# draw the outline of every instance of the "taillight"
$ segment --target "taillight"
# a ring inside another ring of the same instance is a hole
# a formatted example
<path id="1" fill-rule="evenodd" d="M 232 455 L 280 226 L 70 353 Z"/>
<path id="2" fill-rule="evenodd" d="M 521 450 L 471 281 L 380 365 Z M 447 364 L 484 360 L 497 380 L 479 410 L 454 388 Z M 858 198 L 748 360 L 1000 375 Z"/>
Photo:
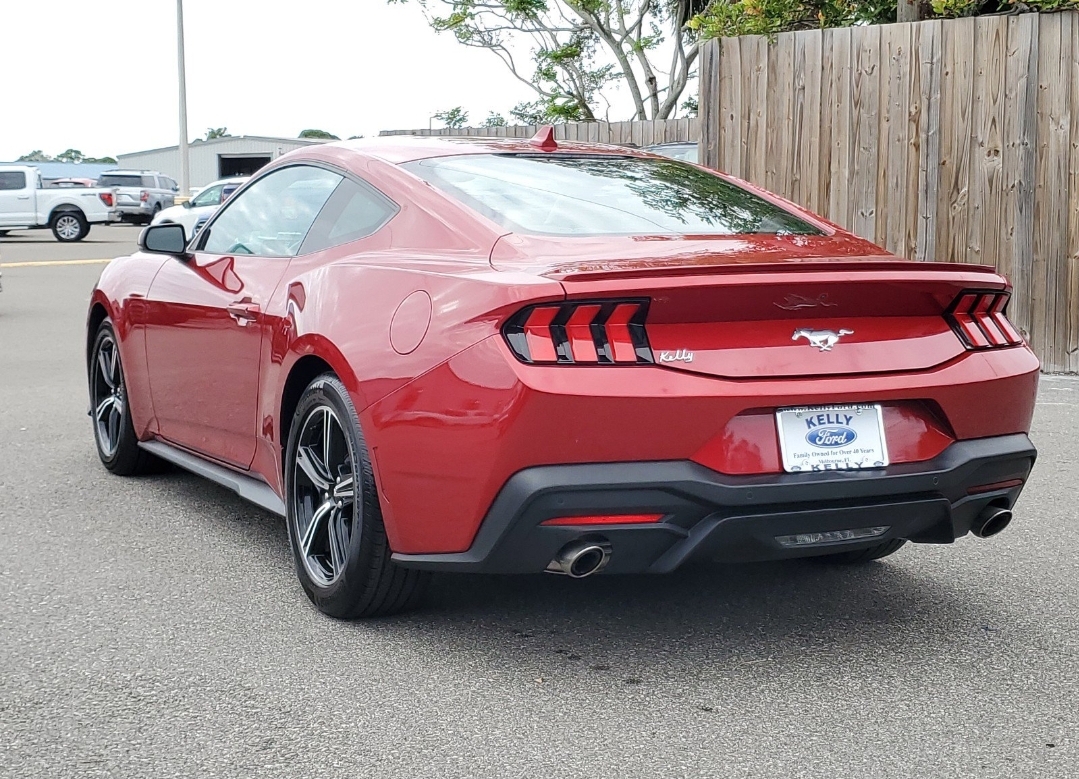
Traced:
<path id="1" fill-rule="evenodd" d="M 112 207 L 114 203 L 113 196 L 111 192 L 103 192 L 99 193 L 99 197 L 104 204 L 108 207 Z"/>
<path id="2" fill-rule="evenodd" d="M 1011 294 L 1005 291 L 992 290 L 990 291 L 966 291 L 960 294 L 945 313 L 945 318 L 968 349 L 987 349 L 1014 346 L 1023 344 L 1023 338 L 1006 317 L 1005 310 Z"/>
<path id="3" fill-rule="evenodd" d="M 520 361 L 535 364 L 581 364 L 624 365 L 653 364 L 654 360 L 645 329 L 648 300 L 599 300 L 529 306 L 515 315 L 503 326 L 503 333 L 510 348 Z"/>
<path id="4" fill-rule="evenodd" d="M 149 199 L 149 191 L 143 190 L 140 194 L 140 202 L 147 202 Z"/>

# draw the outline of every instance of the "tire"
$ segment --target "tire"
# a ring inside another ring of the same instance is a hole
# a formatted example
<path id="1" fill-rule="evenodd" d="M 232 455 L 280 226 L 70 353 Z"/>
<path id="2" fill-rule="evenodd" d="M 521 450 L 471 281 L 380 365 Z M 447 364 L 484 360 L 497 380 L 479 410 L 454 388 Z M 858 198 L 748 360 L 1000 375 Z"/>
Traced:
<path id="1" fill-rule="evenodd" d="M 904 539 L 894 539 L 878 545 L 858 550 L 814 557 L 817 561 L 828 564 L 842 564 L 846 565 L 866 563 L 886 557 L 895 553 L 907 543 Z"/>
<path id="2" fill-rule="evenodd" d="M 98 455 L 106 469 L 117 475 L 128 476 L 144 473 L 152 469 L 154 458 L 138 446 L 127 400 L 126 386 L 114 328 L 107 318 L 99 326 L 90 355 L 88 374 L 95 445 Z"/>
<path id="3" fill-rule="evenodd" d="M 335 375 L 327 373 L 311 382 L 301 397 L 290 427 L 285 462 L 287 525 L 298 578 L 309 599 L 323 613 L 339 619 L 385 616 L 411 608 L 421 599 L 431 574 L 399 567 L 391 559 L 369 455 L 356 412 L 345 387 Z"/>
<path id="4" fill-rule="evenodd" d="M 50 224 L 51 229 L 56 240 L 60 242 L 74 242 L 81 241 L 89 232 L 90 226 L 82 212 L 75 210 L 68 210 L 55 213 Z"/>
<path id="5" fill-rule="evenodd" d="M 5 230 L 0 230 L 0 237 L 5 237 L 7 236 L 9 231 Z"/>

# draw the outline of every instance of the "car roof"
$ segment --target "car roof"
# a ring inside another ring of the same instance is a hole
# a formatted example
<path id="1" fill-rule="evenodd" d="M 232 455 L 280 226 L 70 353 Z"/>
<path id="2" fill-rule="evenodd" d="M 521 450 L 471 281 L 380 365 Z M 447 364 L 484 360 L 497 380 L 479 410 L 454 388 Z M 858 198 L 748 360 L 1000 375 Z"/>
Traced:
<path id="1" fill-rule="evenodd" d="M 115 174 L 126 175 L 154 175 L 165 176 L 157 171 L 147 170 L 114 169 L 116 170 L 110 170 L 104 171 L 99 175 L 111 175 Z"/>
<path id="2" fill-rule="evenodd" d="M 525 153 L 541 154 L 545 151 L 531 142 L 529 138 L 506 138 L 463 136 L 450 137 L 397 135 L 329 143 L 320 148 L 339 147 L 355 151 L 396 164 L 435 157 L 475 154 L 500 154 Z M 612 145 L 566 141 L 558 141 L 554 152 L 568 152 L 620 156 L 654 157 L 643 150 Z"/>

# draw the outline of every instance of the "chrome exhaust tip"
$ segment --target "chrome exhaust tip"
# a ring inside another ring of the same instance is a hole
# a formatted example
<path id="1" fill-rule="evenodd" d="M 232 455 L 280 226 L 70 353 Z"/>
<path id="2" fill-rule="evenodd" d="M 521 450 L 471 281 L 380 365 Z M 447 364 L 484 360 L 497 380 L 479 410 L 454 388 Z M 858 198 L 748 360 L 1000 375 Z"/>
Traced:
<path id="1" fill-rule="evenodd" d="M 973 535 L 979 538 L 989 538 L 1002 532 L 1012 521 L 1013 515 L 1011 510 L 997 506 L 989 506 L 981 512 L 972 524 L 971 531 Z"/>
<path id="2" fill-rule="evenodd" d="M 605 540 L 574 541 L 564 546 L 546 568 L 547 572 L 565 575 L 577 579 L 584 578 L 599 572 L 607 565 L 612 554 L 611 544 Z"/>

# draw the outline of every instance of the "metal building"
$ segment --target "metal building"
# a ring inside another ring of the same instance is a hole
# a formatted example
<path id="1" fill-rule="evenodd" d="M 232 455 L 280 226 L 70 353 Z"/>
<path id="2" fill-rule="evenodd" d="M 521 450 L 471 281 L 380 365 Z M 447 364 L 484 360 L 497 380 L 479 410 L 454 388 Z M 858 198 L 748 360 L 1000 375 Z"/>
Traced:
<path id="1" fill-rule="evenodd" d="M 202 187 L 217 179 L 232 176 L 250 175 L 272 160 L 294 149 L 326 141 L 294 138 L 289 139 L 257 136 L 230 136 L 207 141 L 197 140 L 191 143 L 189 149 L 190 171 L 190 184 L 192 188 Z M 178 146 L 161 148 L 118 155 L 116 168 L 158 171 L 177 180 L 180 178 L 180 162 Z"/>

